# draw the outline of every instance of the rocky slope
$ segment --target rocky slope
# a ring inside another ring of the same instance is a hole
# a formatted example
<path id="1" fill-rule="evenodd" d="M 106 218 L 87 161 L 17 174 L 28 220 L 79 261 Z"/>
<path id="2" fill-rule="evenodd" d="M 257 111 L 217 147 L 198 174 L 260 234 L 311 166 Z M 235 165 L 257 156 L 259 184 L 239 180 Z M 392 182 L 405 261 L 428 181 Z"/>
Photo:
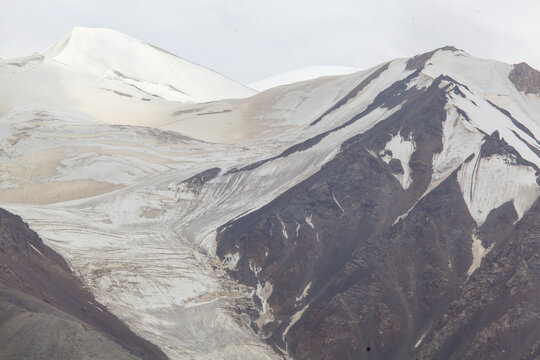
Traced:
<path id="1" fill-rule="evenodd" d="M 1 201 L 4 208 L 21 215 L 48 245 L 68 260 L 75 274 L 98 300 L 137 334 L 160 347 L 172 359 L 331 359 L 534 358 L 538 356 L 538 258 L 535 254 L 539 190 L 538 182 L 540 119 L 538 72 L 524 64 L 512 65 L 472 57 L 459 49 L 447 47 L 408 59 L 398 59 L 349 75 L 327 77 L 273 88 L 247 98 L 200 103 L 182 103 L 165 99 L 144 100 L 141 94 L 129 97 L 95 88 L 95 73 L 90 75 L 32 57 L 4 62 L 0 66 Z M 78 101 L 65 101 L 74 87 L 97 94 Z M 61 89 L 56 93 L 39 88 L 39 78 L 48 78 L 47 89 Z"/>
<path id="2" fill-rule="evenodd" d="M 538 200 L 521 221 L 510 201 L 491 212 L 483 224 L 478 226 L 467 210 L 458 179 L 460 169 L 456 170 L 435 188 L 420 199 L 430 179 L 431 170 L 419 154 L 411 159 L 415 185 L 405 191 L 393 175 L 398 171 L 366 150 L 386 141 L 391 130 L 387 128 L 370 138 L 362 136 L 350 141 L 339 155 L 314 176 L 290 190 L 262 209 L 225 225 L 218 238 L 218 255 L 239 252 L 240 260 L 231 275 L 256 289 L 253 300 L 260 312 L 253 322 L 254 329 L 281 350 L 299 359 L 455 359 L 474 358 L 535 359 L 539 354 L 540 325 L 537 314 L 540 308 L 538 282 L 540 259 L 535 254 L 539 239 L 536 228 L 539 219 Z M 479 156 L 507 155 L 507 145 L 495 135 L 487 136 Z M 417 151 L 427 151 L 442 145 L 417 142 Z M 436 127 L 420 126 L 412 121 L 409 127 L 428 131 L 442 131 Z M 415 110 L 413 120 L 422 121 Z M 428 113 L 433 120 L 437 114 Z"/>
<path id="3" fill-rule="evenodd" d="M 421 92 L 406 85 L 422 76 L 426 61 L 437 54 L 426 54 L 409 60 L 407 66 L 416 67 L 416 72 L 380 93 L 372 106 L 402 104 L 399 110 L 364 133 L 351 138 L 341 145 L 341 151 L 318 172 L 260 209 L 224 225 L 218 232 L 218 255 L 225 260 L 233 254 L 239 259 L 231 275 L 256 289 L 253 299 L 259 312 L 252 324 L 253 328 L 283 353 L 299 359 L 386 359 L 481 358 L 534 359 L 540 356 L 539 288 L 537 283 L 540 260 L 534 253 L 539 239 L 535 230 L 538 220 L 538 158 L 528 153 L 533 162 L 526 160 L 495 131 L 488 135 L 456 102 L 466 99 L 475 107 L 482 106 L 466 96 L 475 92 L 446 74 L 438 76 Z M 506 110 L 484 99 L 489 104 L 511 120 L 516 128 L 511 130 L 517 137 L 517 127 L 532 139 L 524 142 L 535 155 L 539 144 L 533 134 Z M 531 83 L 530 72 L 517 83 Z M 515 67 L 509 79 L 516 76 Z M 350 121 L 361 121 L 361 115 Z"/>
<path id="4" fill-rule="evenodd" d="M 56 253 L 44 244 L 41 239 L 18 217 L 0 208 L 0 357 L 4 359 L 85 359 L 89 358 L 102 359 L 168 359 L 156 346 L 130 332 L 129 328 L 95 300 L 92 295 L 72 274 L 67 263 Z"/>

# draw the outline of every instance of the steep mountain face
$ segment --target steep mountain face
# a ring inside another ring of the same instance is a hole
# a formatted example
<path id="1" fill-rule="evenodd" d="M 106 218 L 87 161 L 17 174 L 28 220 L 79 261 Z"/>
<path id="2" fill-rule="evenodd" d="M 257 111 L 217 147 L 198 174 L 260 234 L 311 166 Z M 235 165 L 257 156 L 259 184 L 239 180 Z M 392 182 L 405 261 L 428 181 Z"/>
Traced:
<path id="1" fill-rule="evenodd" d="M 0 208 L 0 332 L 1 336 L 0 349 L 1 357 L 7 359 L 65 359 L 88 358 L 111 359 L 168 359 L 165 355 L 155 346 L 137 336 L 124 324 L 99 303 L 93 297 L 72 274 L 67 263 L 56 253 L 46 246 L 36 234 L 18 217 Z"/>
<path id="2" fill-rule="evenodd" d="M 200 103 L 123 96 L 111 91 L 99 92 L 107 106 L 60 99 L 32 86 L 6 87 L 0 92 L 1 162 L 0 200 L 4 208 L 21 215 L 49 246 L 62 255 L 95 298 L 139 335 L 160 347 L 170 359 L 399 359 L 468 358 L 533 359 L 539 356 L 539 275 L 538 234 L 540 103 L 538 72 L 524 64 L 512 65 L 476 58 L 449 46 L 408 59 L 398 59 L 354 74 L 326 77 L 277 87 L 246 98 Z M 1 84 L 21 84 L 40 72 L 39 56 L 2 62 Z M 53 87 L 68 81 L 79 89 L 97 89 L 71 70 L 63 67 L 48 78 Z M 117 66 L 98 57 L 91 60 L 77 59 L 102 72 Z M 44 54 L 57 54 L 67 50 L 54 48 Z"/>

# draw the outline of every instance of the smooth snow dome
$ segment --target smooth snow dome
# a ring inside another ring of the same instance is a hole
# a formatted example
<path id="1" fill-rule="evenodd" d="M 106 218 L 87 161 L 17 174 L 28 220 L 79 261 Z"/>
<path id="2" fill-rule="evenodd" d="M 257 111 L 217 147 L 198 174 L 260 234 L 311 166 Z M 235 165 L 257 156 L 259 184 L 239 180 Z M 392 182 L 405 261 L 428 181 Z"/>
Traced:
<path id="1" fill-rule="evenodd" d="M 185 60 L 166 51 L 132 38 L 119 32 L 108 29 L 75 27 L 69 35 L 44 51 L 44 55 L 46 59 L 50 58 L 76 69 L 95 75 L 120 80 L 151 94 L 156 95 L 167 100 L 203 102 L 229 98 L 239 98 L 251 96 L 256 92 L 220 74 Z"/>
<path id="2" fill-rule="evenodd" d="M 349 74 L 363 70 L 355 67 L 337 66 L 313 66 L 311 67 L 301 68 L 272 76 L 252 83 L 248 84 L 249 87 L 258 91 L 262 91 L 279 86 L 318 78 L 324 76 L 331 76 Z"/>

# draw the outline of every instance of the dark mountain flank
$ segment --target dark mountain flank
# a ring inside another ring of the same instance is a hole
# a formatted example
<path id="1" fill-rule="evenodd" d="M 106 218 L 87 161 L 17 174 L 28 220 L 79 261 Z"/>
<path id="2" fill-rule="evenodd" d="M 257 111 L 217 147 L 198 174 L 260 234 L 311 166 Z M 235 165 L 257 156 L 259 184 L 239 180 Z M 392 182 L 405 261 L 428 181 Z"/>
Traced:
<path id="1" fill-rule="evenodd" d="M 483 135 L 479 153 L 462 153 L 462 163 L 434 182 L 434 159 L 443 152 L 445 126 L 453 120 L 448 118 L 448 98 L 465 97 L 470 90 L 449 76 L 439 76 L 424 92 L 406 86 L 420 71 L 433 53 L 411 59 L 410 65 L 418 71 L 379 94 L 371 108 L 401 106 L 397 112 L 368 131 L 343 142 L 340 152 L 318 172 L 258 210 L 226 224 L 218 232 L 218 254 L 223 260 L 230 254 L 239 253 L 240 259 L 229 275 L 256 289 L 253 295 L 252 327 L 278 351 L 299 359 L 538 359 L 540 354 L 540 201 L 536 202 L 520 219 L 511 200 L 494 208 L 483 222 L 476 223 L 468 208 L 461 178 L 464 168 L 501 158 L 511 159 L 510 163 L 537 169 L 496 133 Z M 410 168 L 410 187 L 402 186 L 405 166 L 386 145 L 397 136 L 403 143 L 414 138 L 415 147 L 408 164 Z M 360 121 L 370 111 L 369 107 L 349 121 Z M 458 108 L 458 117 L 469 123 L 467 113 Z"/>
<path id="2" fill-rule="evenodd" d="M 0 358 L 5 359 L 160 359 L 168 359 L 157 347 L 136 335 L 123 323 L 95 300 L 91 293 L 82 286 L 62 257 L 46 246 L 38 236 L 18 217 L 0 208 Z"/>

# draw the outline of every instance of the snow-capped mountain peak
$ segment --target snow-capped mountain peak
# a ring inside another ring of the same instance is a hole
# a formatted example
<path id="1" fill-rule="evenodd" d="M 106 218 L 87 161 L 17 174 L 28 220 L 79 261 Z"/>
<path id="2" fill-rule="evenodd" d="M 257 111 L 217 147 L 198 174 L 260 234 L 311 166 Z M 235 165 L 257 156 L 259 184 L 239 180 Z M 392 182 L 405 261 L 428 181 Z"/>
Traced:
<path id="1" fill-rule="evenodd" d="M 99 77 L 115 80 L 135 87 L 145 92 L 168 100 L 202 102 L 230 98 L 239 98 L 253 95 L 256 92 L 218 73 L 183 59 L 173 54 L 147 43 L 143 42 L 111 29 L 75 27 L 68 35 L 47 49 L 43 53 L 45 60 L 53 60 L 76 70 Z"/>
<path id="2" fill-rule="evenodd" d="M 0 63 L 0 159 L 2 164 L 0 198 L 3 207 L 22 216 L 50 246 L 63 255 L 99 301 L 142 336 L 159 346 L 172 359 L 282 359 L 287 352 L 294 359 L 315 358 L 324 350 L 323 358 L 356 359 L 359 349 L 373 349 L 374 358 L 434 359 L 448 357 L 439 350 L 454 348 L 455 339 L 466 339 L 466 344 L 453 350 L 453 358 L 479 358 L 483 350 L 472 335 L 482 332 L 488 339 L 522 334 L 491 323 L 515 310 L 515 298 L 499 303 L 502 293 L 491 293 L 494 280 L 520 297 L 538 294 L 538 286 L 522 267 L 520 279 L 510 281 L 518 262 L 539 269 L 537 260 L 520 255 L 538 253 L 538 235 L 540 144 L 540 73 L 529 67 L 476 58 L 449 46 L 407 59 L 398 59 L 348 75 L 327 77 L 280 86 L 243 99 L 191 104 L 164 100 L 156 91 L 180 70 L 193 66 L 200 82 L 208 72 L 173 55 L 110 30 L 78 28 L 40 56 Z M 524 302 L 523 320 L 537 325 L 538 301 Z M 462 313 L 466 323 L 454 323 L 452 312 L 463 305 L 475 311 Z M 516 240 L 528 251 L 513 251 Z M 517 235 L 514 226 L 531 232 Z"/>

